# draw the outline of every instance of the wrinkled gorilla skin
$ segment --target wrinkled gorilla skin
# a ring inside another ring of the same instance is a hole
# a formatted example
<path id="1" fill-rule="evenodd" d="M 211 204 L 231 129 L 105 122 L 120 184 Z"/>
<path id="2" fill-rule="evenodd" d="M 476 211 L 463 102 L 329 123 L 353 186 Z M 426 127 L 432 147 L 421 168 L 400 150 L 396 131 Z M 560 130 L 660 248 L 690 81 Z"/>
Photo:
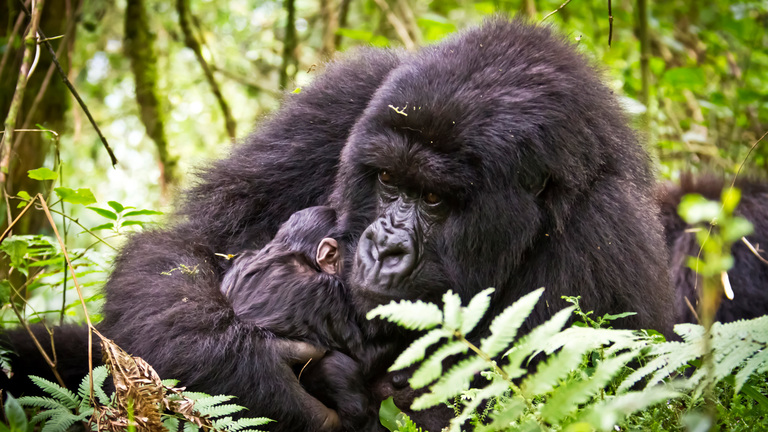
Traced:
<path id="1" fill-rule="evenodd" d="M 598 313 L 634 311 L 638 314 L 615 324 L 630 328 L 652 328 L 669 333 L 673 320 L 673 293 L 667 277 L 665 247 L 653 193 L 654 183 L 649 158 L 634 135 L 610 90 L 600 83 L 592 66 L 567 43 L 544 27 L 532 28 L 521 23 L 497 19 L 421 51 L 392 72 L 382 84 L 354 128 L 344 149 L 333 200 L 343 229 L 351 234 L 349 285 L 361 310 L 402 298 L 437 302 L 449 288 L 461 294 L 464 303 L 483 288 L 495 287 L 489 319 L 527 292 L 545 286 L 544 297 L 524 327 L 531 329 L 565 306 L 562 295 L 581 295 L 584 308 Z"/>
<path id="2" fill-rule="evenodd" d="M 274 431 L 331 430 L 335 428 L 333 415 L 316 400 L 307 397 L 291 369 L 292 364 L 304 364 L 310 357 L 320 358 L 323 354 L 291 345 L 254 325 L 239 320 L 218 287 L 229 262 L 213 254 L 236 254 L 248 249 L 261 248 L 274 236 L 280 224 L 296 211 L 325 202 L 331 191 L 340 153 L 353 124 L 386 74 L 399 63 L 398 52 L 368 50 L 330 66 L 327 72 L 297 94 L 287 96 L 283 107 L 228 157 L 201 171 L 199 183 L 184 196 L 174 225 L 133 235 L 119 255 L 107 284 L 101 331 L 130 353 L 143 357 L 164 377 L 179 379 L 188 389 L 236 396 L 238 404 L 246 406 L 252 414 L 278 420 L 269 428 Z M 166 273 L 183 265 L 192 270 Z"/>
<path id="3" fill-rule="evenodd" d="M 300 340 L 331 351 L 321 359 L 302 365 L 301 384 L 330 408 L 337 411 L 343 429 L 353 431 L 374 431 L 379 429 L 378 406 L 366 382 L 378 363 L 377 356 L 392 349 L 385 345 L 363 344 L 359 315 L 353 310 L 348 292 L 341 278 L 341 252 L 336 244 L 328 241 L 340 236 L 334 232 L 336 225 L 336 213 L 331 207 L 315 206 L 296 212 L 280 228 L 274 239 L 261 249 L 247 251 L 236 257 L 233 265 L 225 274 L 221 287 L 239 320 L 255 324 L 279 337 Z"/>
<path id="4" fill-rule="evenodd" d="M 670 263 L 670 277 L 677 291 L 678 322 L 697 322 L 693 313 L 687 305 L 685 298 L 696 308 L 702 283 L 700 278 L 687 266 L 688 256 L 698 256 L 700 248 L 694 232 L 686 232 L 690 227 L 676 212 L 681 199 L 685 194 L 694 193 L 700 194 L 709 200 L 719 200 L 725 184 L 723 180 L 712 176 L 694 176 L 689 174 L 682 176 L 679 185 L 669 183 L 659 188 L 659 199 Z M 733 301 L 723 297 L 715 319 L 721 322 L 755 318 L 768 313 L 768 264 L 763 263 L 748 248 L 744 243 L 739 241 L 734 244 L 731 249 L 734 259 L 734 267 L 728 271 L 729 278 L 734 294 Z M 741 190 L 742 197 L 735 213 L 749 220 L 754 225 L 754 233 L 746 237 L 753 246 L 763 248 L 762 257 L 766 256 L 764 249 L 768 244 L 768 183 L 748 180 L 738 180 L 735 186 Z"/>

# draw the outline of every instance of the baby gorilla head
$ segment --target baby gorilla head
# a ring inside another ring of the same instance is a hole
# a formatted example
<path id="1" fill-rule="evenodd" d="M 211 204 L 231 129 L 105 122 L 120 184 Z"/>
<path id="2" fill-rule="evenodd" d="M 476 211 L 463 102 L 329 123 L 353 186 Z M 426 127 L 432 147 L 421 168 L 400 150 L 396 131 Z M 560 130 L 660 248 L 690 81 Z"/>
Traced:
<path id="1" fill-rule="evenodd" d="M 360 346 L 360 332 L 355 320 L 346 290 L 340 277 L 342 261 L 337 241 L 333 238 L 336 224 L 336 213 L 332 208 L 319 206 L 305 209 L 294 214 L 281 227 L 273 240 L 260 250 L 246 251 L 236 258 L 233 265 L 225 275 L 221 288 L 240 320 L 252 323 L 281 337 L 302 340 L 322 347 L 334 349 L 350 354 L 358 350 Z"/>

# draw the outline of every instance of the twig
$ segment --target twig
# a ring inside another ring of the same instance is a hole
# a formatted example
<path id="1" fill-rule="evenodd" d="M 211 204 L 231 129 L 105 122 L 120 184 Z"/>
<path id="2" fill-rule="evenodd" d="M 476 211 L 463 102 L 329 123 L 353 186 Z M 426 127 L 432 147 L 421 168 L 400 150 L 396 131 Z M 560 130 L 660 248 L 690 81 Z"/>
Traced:
<path id="1" fill-rule="evenodd" d="M 34 8 L 31 14 L 27 11 L 31 18 L 31 21 L 28 34 L 24 39 L 23 52 L 23 57 L 16 83 L 12 99 L 4 124 L 5 135 L 1 141 L 0 152 L 0 185 L 6 183 L 10 165 L 10 156 L 12 148 L 15 126 L 16 128 L 17 118 L 26 88 L 29 76 L 33 70 L 32 68 L 33 64 L 32 50 L 37 48 L 37 38 L 39 31 L 40 16 L 44 5 L 44 0 L 38 0 L 37 3 L 33 3 Z"/>
<path id="2" fill-rule="evenodd" d="M 25 114 L 25 117 L 21 128 L 28 132 L 31 127 L 34 115 L 43 99 L 52 78 L 55 68 L 55 64 L 51 64 L 47 70 L 46 75 L 32 104 Z M 72 38 L 77 22 L 75 18 L 82 7 L 83 2 L 80 2 L 77 10 L 74 14 L 70 13 L 67 17 L 67 27 L 59 48 L 56 54 L 56 58 L 60 58 L 65 54 L 66 48 Z M 15 149 L 19 144 L 21 136 L 15 139 L 12 148 Z M 52 40 L 56 38 L 49 38 L 47 39 L 41 41 Z M 58 135 L 55 132 L 54 134 L 58 140 Z"/>
<path id="3" fill-rule="evenodd" d="M 75 98 L 89 120 L 95 130 L 108 154 L 109 154 L 112 166 L 114 167 L 118 162 L 112 150 L 107 141 L 81 97 L 69 80 L 66 74 L 60 64 L 51 44 L 46 39 L 46 37 L 42 31 L 38 29 L 37 33 L 39 34 L 52 57 L 52 59 L 62 80 Z M 22 7 L 29 13 L 25 6 L 22 3 Z"/>
<path id="4" fill-rule="evenodd" d="M 51 369 L 56 379 L 61 386 L 65 388 L 65 383 L 56 368 L 55 352 L 55 348 L 53 344 L 53 340 L 51 341 L 52 345 L 51 346 L 54 351 L 54 359 L 51 359 L 34 334 L 26 321 L 16 306 L 12 298 L 9 302 L 14 313 L 17 317 L 20 323 L 28 333 L 37 349 Z M 42 199 L 42 195 L 38 194 L 35 198 L 31 199 L 27 205 L 14 220 L 10 222 L 8 227 L 4 232 L 0 238 L 0 244 L 3 241 L 12 228 L 23 216 L 32 205 L 38 196 Z M 13 289 L 15 295 L 26 303 L 26 301 L 21 295 L 20 291 L 11 286 Z"/>
<path id="5" fill-rule="evenodd" d="M 612 40 L 613 26 L 613 22 L 614 18 L 612 14 L 612 0 L 608 0 L 608 11 L 609 25 L 608 46 L 611 47 Z"/>
<path id="6" fill-rule="evenodd" d="M 295 53 L 297 42 L 295 23 L 295 0 L 284 0 L 284 7 L 287 13 L 285 28 L 285 33 L 283 39 L 282 65 L 280 70 L 279 83 L 280 90 L 284 90 L 288 84 L 288 70 L 291 63 L 298 69 L 298 61 L 295 57 Z"/>
<path id="7" fill-rule="evenodd" d="M 748 153 L 740 165 L 733 179 L 731 184 L 731 188 L 733 188 L 735 184 L 737 178 L 745 165 L 751 154 L 760 142 L 767 136 L 768 136 L 768 132 L 766 132 L 753 144 Z"/>
<path id="8" fill-rule="evenodd" d="M 762 262 L 766 264 L 768 264 L 768 260 L 767 260 L 760 255 L 758 251 L 746 238 L 747 237 L 742 237 L 741 240 L 755 256 Z"/>
<path id="9" fill-rule="evenodd" d="M 566 0 L 565 2 L 560 5 L 557 9 L 549 13 L 545 16 L 543 17 L 541 21 L 543 22 L 544 21 L 552 15 L 558 12 L 563 9 L 566 5 L 570 3 L 571 0 Z"/>
<path id="10" fill-rule="evenodd" d="M 405 25 L 394 13 L 386 2 L 385 0 L 374 0 L 380 8 L 395 31 L 408 50 L 413 50 L 416 48 L 416 44 L 411 37 Z"/>
<path id="11" fill-rule="evenodd" d="M 83 309 L 87 325 L 89 329 L 88 336 L 88 351 L 89 373 L 90 397 L 92 401 L 94 400 L 93 377 L 93 333 L 95 329 L 92 324 L 88 313 L 86 303 L 79 283 L 77 279 L 75 270 L 72 264 L 64 243 L 60 235 L 44 198 L 39 192 L 36 197 L 40 202 L 53 231 L 60 245 L 61 249 L 69 268 L 73 281 L 75 287 Z"/>
<path id="12" fill-rule="evenodd" d="M 205 76 L 219 104 L 224 116 L 226 129 L 230 139 L 234 141 L 236 138 L 236 123 L 216 81 L 211 70 L 203 56 L 200 44 L 194 36 L 189 21 L 188 0 L 177 0 L 176 3 L 180 26 L 184 37 L 185 45 L 193 51 L 198 62 L 203 70 Z"/>

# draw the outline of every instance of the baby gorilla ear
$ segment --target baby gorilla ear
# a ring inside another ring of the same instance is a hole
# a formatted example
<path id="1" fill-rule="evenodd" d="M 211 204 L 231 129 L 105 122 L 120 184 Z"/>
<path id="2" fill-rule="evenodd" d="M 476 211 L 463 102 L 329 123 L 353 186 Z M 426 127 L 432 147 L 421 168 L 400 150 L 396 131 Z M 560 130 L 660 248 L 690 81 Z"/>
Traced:
<path id="1" fill-rule="evenodd" d="M 316 257 L 317 263 L 322 271 L 329 274 L 337 274 L 339 271 L 340 259 L 338 249 L 338 244 L 336 240 L 332 238 L 325 238 L 321 240 L 317 250 Z"/>

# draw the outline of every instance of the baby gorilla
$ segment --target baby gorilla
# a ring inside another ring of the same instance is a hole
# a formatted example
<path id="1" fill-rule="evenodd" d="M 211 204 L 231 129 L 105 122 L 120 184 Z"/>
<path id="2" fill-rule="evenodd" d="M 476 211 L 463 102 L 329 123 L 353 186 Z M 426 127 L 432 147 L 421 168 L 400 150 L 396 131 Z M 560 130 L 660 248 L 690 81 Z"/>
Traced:
<path id="1" fill-rule="evenodd" d="M 378 418 L 365 378 L 370 375 L 376 349 L 363 349 L 362 332 L 345 287 L 340 276 L 342 264 L 341 251 L 334 237 L 336 214 L 332 208 L 319 206 L 305 209 L 294 214 L 280 228 L 273 240 L 260 250 L 250 250 L 239 255 L 224 277 L 221 288 L 240 320 L 253 323 L 279 337 L 303 341 L 330 350 L 322 359 L 310 363 L 302 370 L 296 371 L 302 384 L 308 392 L 338 412 L 344 430 L 378 430 Z"/>

